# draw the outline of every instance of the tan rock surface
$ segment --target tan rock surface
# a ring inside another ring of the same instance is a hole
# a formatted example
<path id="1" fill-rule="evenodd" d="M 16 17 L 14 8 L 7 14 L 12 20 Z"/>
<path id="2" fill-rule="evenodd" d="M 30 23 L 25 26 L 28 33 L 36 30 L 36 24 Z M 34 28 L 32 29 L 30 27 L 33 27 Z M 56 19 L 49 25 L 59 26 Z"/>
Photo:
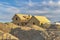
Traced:
<path id="1" fill-rule="evenodd" d="M 39 27 L 35 25 L 34 25 L 30 27 L 24 26 L 22 26 L 19 28 L 12 29 L 10 33 L 18 38 L 22 40 L 45 40 L 45 39 L 48 35 L 44 29 Z M 34 27 L 33 28 L 33 26 L 34 26 Z"/>
<path id="2" fill-rule="evenodd" d="M 8 33 L 4 33 L 4 32 L 0 30 L 0 40 L 20 40 L 18 38 Z"/>

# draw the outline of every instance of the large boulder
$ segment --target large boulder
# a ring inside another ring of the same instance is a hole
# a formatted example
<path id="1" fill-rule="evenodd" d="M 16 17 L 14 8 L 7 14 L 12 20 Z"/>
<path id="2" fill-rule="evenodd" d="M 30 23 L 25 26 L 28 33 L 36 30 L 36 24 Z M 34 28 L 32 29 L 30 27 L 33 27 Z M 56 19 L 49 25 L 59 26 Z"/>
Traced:
<path id="1" fill-rule="evenodd" d="M 35 27 L 31 27 L 30 28 L 25 26 L 25 28 L 22 27 L 22 28 L 16 28 L 11 30 L 10 34 L 11 34 L 17 37 L 17 38 L 19 38 L 20 40 L 45 40 L 48 37 L 47 35 L 48 35 L 45 30 L 45 32 L 43 28 L 40 28 L 40 27 L 36 26 Z M 28 29 L 30 29 L 28 30 Z M 23 29 L 22 29 L 23 28 Z"/>

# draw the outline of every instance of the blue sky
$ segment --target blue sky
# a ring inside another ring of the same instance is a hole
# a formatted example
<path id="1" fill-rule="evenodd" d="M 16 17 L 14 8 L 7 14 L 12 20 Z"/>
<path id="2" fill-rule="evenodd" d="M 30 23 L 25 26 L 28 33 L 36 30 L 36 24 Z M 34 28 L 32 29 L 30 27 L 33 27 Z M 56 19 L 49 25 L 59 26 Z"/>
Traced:
<path id="1" fill-rule="evenodd" d="M 15 14 L 20 13 L 25 14 L 36 15 L 40 15 L 45 16 L 50 20 L 53 22 L 58 21 L 60 21 L 60 0 L 0 0 L 0 22 L 9 22 L 13 20 L 11 20 L 14 15 Z"/>

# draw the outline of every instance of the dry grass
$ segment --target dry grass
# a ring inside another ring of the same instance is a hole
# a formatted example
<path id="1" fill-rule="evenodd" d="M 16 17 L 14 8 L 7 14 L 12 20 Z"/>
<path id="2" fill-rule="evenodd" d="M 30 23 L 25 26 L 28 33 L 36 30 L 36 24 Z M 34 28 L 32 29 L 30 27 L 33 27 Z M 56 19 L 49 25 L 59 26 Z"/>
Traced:
<path id="1" fill-rule="evenodd" d="M 0 30 L 0 40 L 10 39 L 8 40 L 13 39 L 19 40 L 19 39 L 12 35 L 8 33 L 6 33 Z"/>
<path id="2" fill-rule="evenodd" d="M 2 31 L 0 31 L 2 34 L 3 32 L 6 39 L 6 35 L 12 36 L 12 38 L 16 38 L 14 37 L 18 35 L 20 37 L 16 37 L 20 39 L 21 37 L 22 40 L 26 40 L 24 39 L 29 40 L 33 40 L 34 39 L 34 40 L 38 38 L 40 37 L 39 34 L 40 36 L 40 31 L 41 31 L 47 36 L 49 36 L 47 31 L 45 31 L 47 30 L 43 28 L 36 25 L 30 25 L 22 26 L 18 26 L 12 23 L 7 23 L 3 24 L 5 23 L 0 23 L 0 30 Z M 15 28 L 20 28 L 20 30 L 18 34 L 13 36 L 14 35 L 9 34 L 9 32 L 13 31 L 10 29 L 17 29 Z M 56 26 L 58 29 L 60 26 Z M 1 35 L 0 37 L 1 39 Z M 35 39 L 34 38 L 35 37 Z"/>

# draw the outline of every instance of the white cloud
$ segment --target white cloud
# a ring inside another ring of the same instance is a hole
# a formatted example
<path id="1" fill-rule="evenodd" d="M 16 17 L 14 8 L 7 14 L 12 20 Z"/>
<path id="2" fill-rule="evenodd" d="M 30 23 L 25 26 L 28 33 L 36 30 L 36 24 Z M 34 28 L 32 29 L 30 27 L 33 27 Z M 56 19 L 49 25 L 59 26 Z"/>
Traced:
<path id="1" fill-rule="evenodd" d="M 60 1 L 58 1 L 59 6 L 60 5 Z"/>
<path id="2" fill-rule="evenodd" d="M 51 14 L 51 15 L 49 15 L 50 13 L 53 13 L 54 15 L 58 13 L 59 14 L 60 13 L 60 1 L 57 2 L 55 2 L 51 0 L 47 1 L 46 0 L 42 2 L 34 2 L 32 0 L 29 0 L 29 2 L 20 2 L 19 0 L 15 0 L 16 3 L 16 6 L 18 6 L 19 8 L 13 7 L 13 6 L 4 5 L 0 3 L 0 15 L 1 17 L 0 17 L 1 19 L 3 18 L 4 19 L 6 18 L 6 19 L 10 19 L 12 15 L 14 15 L 15 13 L 20 13 L 20 12 L 23 13 L 24 12 L 24 13 L 31 13 L 31 14 L 45 14 L 48 13 L 48 16 L 47 17 L 49 17 L 50 16 L 52 18 L 52 17 L 56 17 Z M 2 14 L 1 13 L 3 13 L 4 12 L 5 14 L 3 16 L 1 16 Z M 4 16 L 5 14 L 8 14 L 9 16 Z M 7 3 L 8 4 L 8 3 Z M 4 17 L 3 16 L 4 16 Z M 60 17 L 60 16 L 59 17 Z"/>
<path id="3" fill-rule="evenodd" d="M 26 6 L 24 5 L 24 6 L 22 6 L 21 10 L 22 9 L 28 13 L 50 13 L 51 12 L 51 13 L 60 13 L 59 11 L 60 11 L 60 1 L 57 2 L 54 2 L 53 0 L 49 0 L 49 1 L 44 0 L 43 2 L 40 3 L 39 2 L 32 2 L 32 0 L 29 0 L 29 2 L 25 2 L 24 4 L 26 3 Z M 18 4 L 20 4 L 19 1 L 16 0 Z M 20 6 L 23 5 L 22 3 Z M 31 7 L 31 10 L 30 10 L 30 7 Z M 35 7 L 36 9 L 33 9 Z M 41 10 L 40 10 L 40 7 L 41 7 Z M 26 10 L 24 10 L 25 8 Z M 37 6 L 39 6 L 37 7 Z M 33 9 L 33 10 L 32 9 Z M 37 9 L 37 10 L 36 10 Z"/>
<path id="4" fill-rule="evenodd" d="M 60 9 L 51 11 L 52 13 L 57 14 L 59 13 L 60 15 Z"/>
<path id="5" fill-rule="evenodd" d="M 45 1 L 43 1 L 42 4 L 47 4 L 47 2 Z"/>
<path id="6" fill-rule="evenodd" d="M 49 2 L 49 4 L 53 4 L 55 3 L 51 0 Z"/>
<path id="7" fill-rule="evenodd" d="M 21 11 L 17 8 L 12 6 L 6 6 L 8 5 L 4 6 L 0 6 L 0 8 L 1 12 L 5 12 L 11 14 L 19 13 Z"/>
<path id="8" fill-rule="evenodd" d="M 57 4 L 60 8 L 60 1 L 58 1 Z"/>
<path id="9" fill-rule="evenodd" d="M 31 0 L 29 0 L 29 1 L 28 5 L 31 6 L 33 6 L 33 4 Z"/>
<path id="10" fill-rule="evenodd" d="M 43 10 L 45 11 L 37 10 L 29 10 L 27 11 L 26 12 L 26 13 L 30 13 L 37 14 L 48 13 L 48 11 Z"/>
<path id="11" fill-rule="evenodd" d="M 9 7 L 5 9 L 7 10 L 7 12 L 15 14 L 15 13 L 19 13 L 20 11 L 18 8 L 14 7 Z"/>
<path id="12" fill-rule="evenodd" d="M 0 19 L 3 20 L 11 20 L 11 18 L 12 18 L 14 14 L 19 13 L 21 11 L 17 8 L 12 6 L 5 5 L 0 3 L 1 4 L 0 7 Z"/>

